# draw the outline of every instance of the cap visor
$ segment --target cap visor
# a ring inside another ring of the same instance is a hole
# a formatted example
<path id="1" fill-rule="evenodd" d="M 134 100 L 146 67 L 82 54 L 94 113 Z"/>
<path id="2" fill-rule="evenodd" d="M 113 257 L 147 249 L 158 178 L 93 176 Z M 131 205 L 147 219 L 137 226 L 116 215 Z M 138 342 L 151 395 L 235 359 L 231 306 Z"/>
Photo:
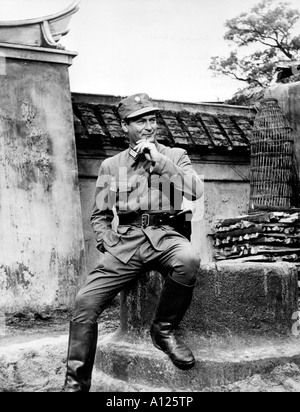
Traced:
<path id="1" fill-rule="evenodd" d="M 160 109 L 155 107 L 147 107 L 140 109 L 132 113 L 125 118 L 131 118 L 139 116 L 143 114 L 149 113 L 157 111 L 161 110 Z"/>

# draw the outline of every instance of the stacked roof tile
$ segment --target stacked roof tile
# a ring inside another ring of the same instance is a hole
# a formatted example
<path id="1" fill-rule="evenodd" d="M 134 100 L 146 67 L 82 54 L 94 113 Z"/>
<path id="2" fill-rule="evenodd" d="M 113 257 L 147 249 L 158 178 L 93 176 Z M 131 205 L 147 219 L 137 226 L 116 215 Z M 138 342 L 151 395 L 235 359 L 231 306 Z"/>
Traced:
<path id="1" fill-rule="evenodd" d="M 243 112 L 233 115 L 227 106 L 218 105 L 218 109 L 215 114 L 202 110 L 202 105 L 198 104 L 196 110 L 176 110 L 162 109 L 158 114 L 158 141 L 168 146 L 174 146 L 186 148 L 190 152 L 208 153 L 229 152 L 250 153 L 250 139 L 255 113 L 251 117 Z M 99 103 L 93 103 L 78 98 L 73 102 L 75 125 L 75 131 L 78 147 L 96 147 L 104 149 L 111 148 L 122 149 L 128 146 L 125 135 L 121 127 L 121 123 L 115 104 Z"/>

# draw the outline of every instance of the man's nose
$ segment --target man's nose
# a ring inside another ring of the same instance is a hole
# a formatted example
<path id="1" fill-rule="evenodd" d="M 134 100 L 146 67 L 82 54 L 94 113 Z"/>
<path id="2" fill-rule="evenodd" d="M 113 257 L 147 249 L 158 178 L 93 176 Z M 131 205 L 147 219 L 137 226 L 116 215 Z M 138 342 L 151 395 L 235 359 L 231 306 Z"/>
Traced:
<path id="1" fill-rule="evenodd" d="M 145 125 L 146 130 L 152 130 L 152 125 L 150 121 L 148 120 L 146 123 L 146 127 Z"/>

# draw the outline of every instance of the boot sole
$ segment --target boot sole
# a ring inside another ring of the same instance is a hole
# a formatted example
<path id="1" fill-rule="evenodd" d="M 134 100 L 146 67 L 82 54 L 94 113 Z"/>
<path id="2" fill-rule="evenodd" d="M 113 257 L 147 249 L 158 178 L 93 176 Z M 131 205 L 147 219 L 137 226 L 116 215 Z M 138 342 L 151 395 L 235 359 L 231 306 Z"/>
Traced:
<path id="1" fill-rule="evenodd" d="M 167 352 L 166 352 L 152 340 L 154 347 L 155 347 L 159 350 L 166 354 L 175 366 L 179 369 L 184 370 L 188 370 L 194 367 L 195 363 L 195 360 L 192 361 L 188 363 L 180 363 L 173 360 Z"/>
<path id="2" fill-rule="evenodd" d="M 195 365 L 195 361 L 191 361 L 190 363 L 183 363 L 185 364 L 179 363 L 175 361 L 170 358 L 172 362 L 178 369 L 183 370 L 188 370 L 194 367 Z"/>

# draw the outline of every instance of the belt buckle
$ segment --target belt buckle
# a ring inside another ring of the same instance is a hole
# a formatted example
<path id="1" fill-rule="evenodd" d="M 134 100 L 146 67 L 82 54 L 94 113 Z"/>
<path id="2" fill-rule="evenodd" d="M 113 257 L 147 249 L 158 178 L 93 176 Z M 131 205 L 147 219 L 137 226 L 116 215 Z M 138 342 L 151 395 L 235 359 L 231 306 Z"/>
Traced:
<path id="1" fill-rule="evenodd" d="M 150 215 L 148 214 L 143 214 L 142 217 L 142 227 L 145 228 L 149 226 L 150 222 Z"/>

